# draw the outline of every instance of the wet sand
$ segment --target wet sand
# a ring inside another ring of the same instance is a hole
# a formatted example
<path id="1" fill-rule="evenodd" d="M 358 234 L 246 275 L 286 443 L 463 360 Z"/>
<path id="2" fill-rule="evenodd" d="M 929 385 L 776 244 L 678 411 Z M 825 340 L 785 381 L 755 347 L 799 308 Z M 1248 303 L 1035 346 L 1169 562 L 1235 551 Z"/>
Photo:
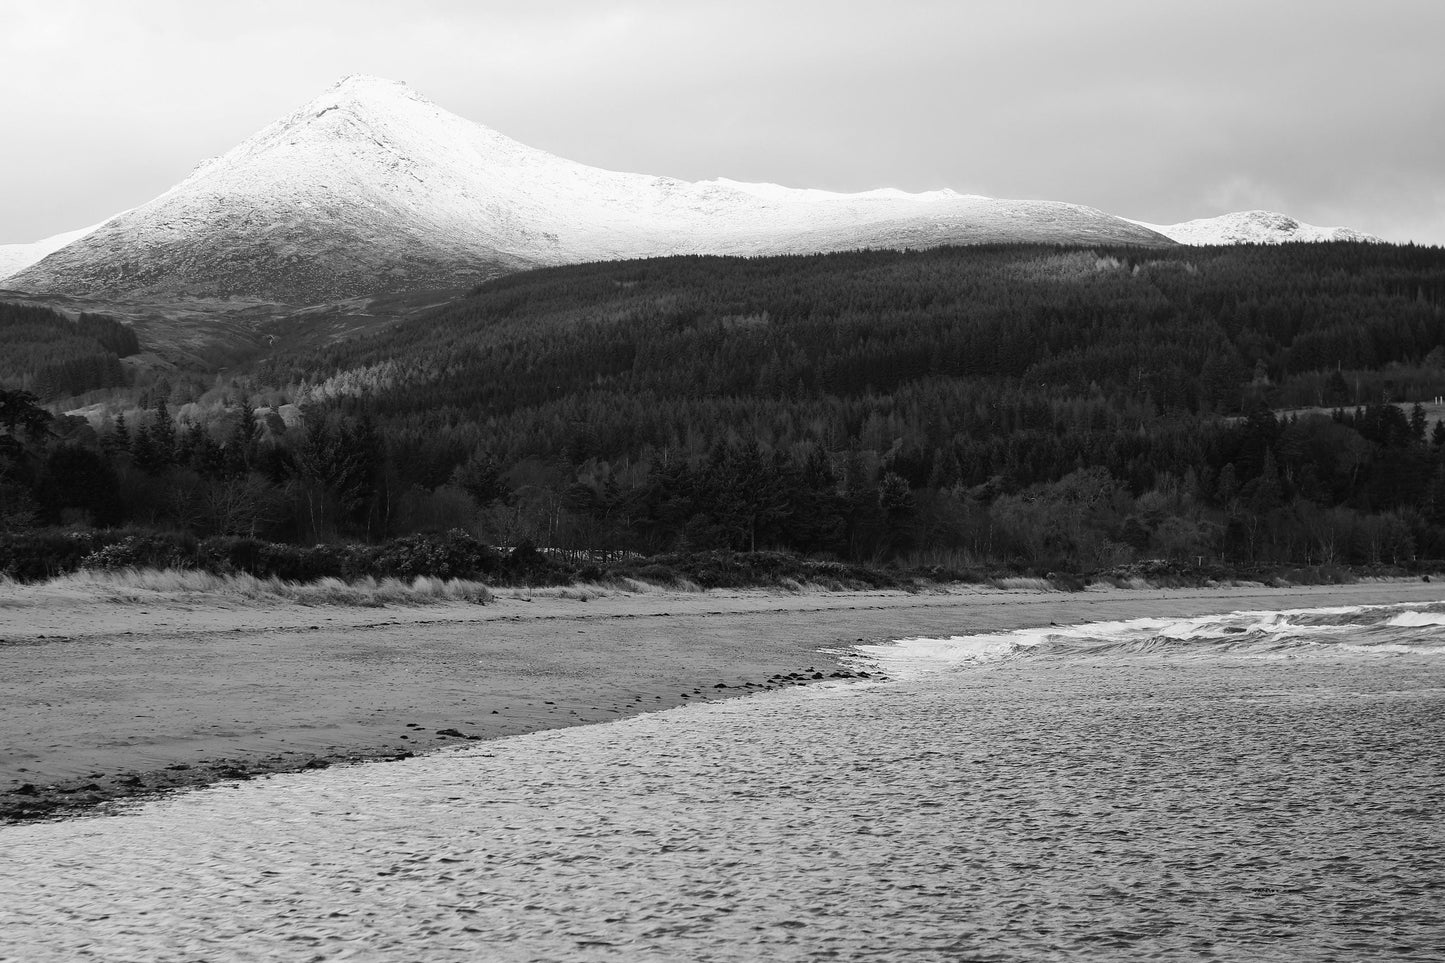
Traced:
<path id="1" fill-rule="evenodd" d="M 841 669 L 836 654 L 852 644 L 915 635 L 948 635 L 1149 616 L 1189 616 L 1226 611 L 1445 600 L 1442 583 L 1376 582 L 1356 585 L 1291 588 L 1233 587 L 1172 590 L 1006 591 L 969 587 L 919 594 L 876 592 L 793 594 L 760 591 L 607 595 L 584 600 L 559 592 L 504 592 L 491 604 L 372 608 L 276 604 L 258 606 L 207 597 L 172 595 L 119 603 L 69 595 L 57 590 L 10 588 L 0 598 L 0 822 L 69 814 L 111 799 L 278 771 L 404 756 L 480 739 L 615 719 L 636 713 L 829 678 Z"/>

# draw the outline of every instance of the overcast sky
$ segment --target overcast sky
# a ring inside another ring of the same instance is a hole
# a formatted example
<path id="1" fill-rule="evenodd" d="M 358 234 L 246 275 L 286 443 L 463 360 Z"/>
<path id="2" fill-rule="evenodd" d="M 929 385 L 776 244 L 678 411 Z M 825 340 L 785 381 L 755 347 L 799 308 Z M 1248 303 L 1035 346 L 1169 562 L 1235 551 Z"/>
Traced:
<path id="1" fill-rule="evenodd" d="M 592 166 L 693 179 L 724 177 L 839 190 L 951 188 L 998 197 L 1065 200 L 1160 224 L 1257 207 L 1284 212 L 1312 224 L 1354 226 L 1393 240 L 1445 245 L 1445 0 L 1189 0 L 989 0 L 638 2 L 434 0 L 250 0 L 234 3 L 156 0 L 0 0 L 0 242 L 28 241 L 90 224 L 155 197 L 206 157 L 219 154 L 352 72 L 400 79 L 440 106 L 536 147 Z"/>

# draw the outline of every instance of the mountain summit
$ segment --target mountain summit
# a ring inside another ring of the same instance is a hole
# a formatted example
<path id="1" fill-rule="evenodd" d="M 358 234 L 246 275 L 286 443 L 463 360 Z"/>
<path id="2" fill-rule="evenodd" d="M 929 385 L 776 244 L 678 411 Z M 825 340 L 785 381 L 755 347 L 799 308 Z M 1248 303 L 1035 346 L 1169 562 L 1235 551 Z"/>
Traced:
<path id="1" fill-rule="evenodd" d="M 506 272 L 539 265 L 674 254 L 753 254 L 798 253 L 869 247 L 923 247 L 949 243 L 1005 242 L 1170 244 L 1157 232 L 1094 209 L 1059 202 L 999 200 L 945 190 L 914 194 L 893 190 L 848 194 L 719 180 L 695 182 L 592 168 L 531 148 L 439 108 L 399 82 L 353 75 L 217 159 L 208 160 L 164 195 L 116 217 L 5 281 L 5 286 L 35 293 L 130 299 L 206 297 L 312 304 L 386 292 L 463 286 Z"/>

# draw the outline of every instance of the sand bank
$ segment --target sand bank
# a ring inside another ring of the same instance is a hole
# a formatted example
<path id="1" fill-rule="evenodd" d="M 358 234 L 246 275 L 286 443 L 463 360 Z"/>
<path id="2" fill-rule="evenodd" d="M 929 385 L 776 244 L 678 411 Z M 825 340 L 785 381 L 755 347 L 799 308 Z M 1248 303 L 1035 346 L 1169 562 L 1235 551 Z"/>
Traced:
<path id="1" fill-rule="evenodd" d="M 1442 583 L 1378 582 L 1283 589 L 1240 587 L 1174 590 L 1005 591 L 970 586 L 918 595 L 892 591 L 790 594 L 762 591 L 601 595 L 587 598 L 560 591 L 502 592 L 493 603 L 377 608 L 249 604 L 218 598 L 160 594 L 126 602 L 102 601 L 57 589 L 12 587 L 0 592 L 0 821 L 82 808 L 110 798 L 267 772 L 385 758 L 537 730 L 595 722 L 684 703 L 740 695 L 837 671 L 836 651 L 858 642 L 1151 616 L 1182 617 L 1235 610 L 1445 600 Z"/>

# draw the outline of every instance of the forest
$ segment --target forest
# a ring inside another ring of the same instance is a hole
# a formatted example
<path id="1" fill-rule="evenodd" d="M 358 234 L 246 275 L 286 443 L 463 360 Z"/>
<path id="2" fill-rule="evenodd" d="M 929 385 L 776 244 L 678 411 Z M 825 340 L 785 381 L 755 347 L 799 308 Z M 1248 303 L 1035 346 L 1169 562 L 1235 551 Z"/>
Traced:
<path id="1" fill-rule="evenodd" d="M 138 339 L 130 327 L 112 318 L 98 314 L 82 313 L 74 323 L 47 308 L 0 302 L 0 343 L 5 347 L 0 356 L 0 384 L 29 391 L 44 399 L 70 397 L 92 389 L 122 386 L 128 383 L 119 360 L 140 352 Z"/>
<path id="2" fill-rule="evenodd" d="M 140 349 L 97 321 L 45 320 L 42 309 L 5 308 L 0 320 L 28 346 L 0 365 L 0 529 L 153 532 L 303 545 L 366 544 L 460 529 L 480 545 L 539 548 L 553 557 L 597 561 L 709 552 L 780 552 L 823 560 L 959 572 L 1100 573 L 1162 563 L 1199 568 L 1426 566 L 1445 557 L 1445 269 L 1445 249 L 1380 244 L 1328 243 L 1159 250 L 1002 246 L 754 258 L 682 257 L 549 268 L 500 278 L 423 317 L 317 348 L 278 351 L 237 373 L 151 372 L 125 386 L 95 375 L 61 383 L 62 366 L 91 356 L 117 358 Z M 87 417 L 58 414 L 92 388 L 106 388 Z"/>

